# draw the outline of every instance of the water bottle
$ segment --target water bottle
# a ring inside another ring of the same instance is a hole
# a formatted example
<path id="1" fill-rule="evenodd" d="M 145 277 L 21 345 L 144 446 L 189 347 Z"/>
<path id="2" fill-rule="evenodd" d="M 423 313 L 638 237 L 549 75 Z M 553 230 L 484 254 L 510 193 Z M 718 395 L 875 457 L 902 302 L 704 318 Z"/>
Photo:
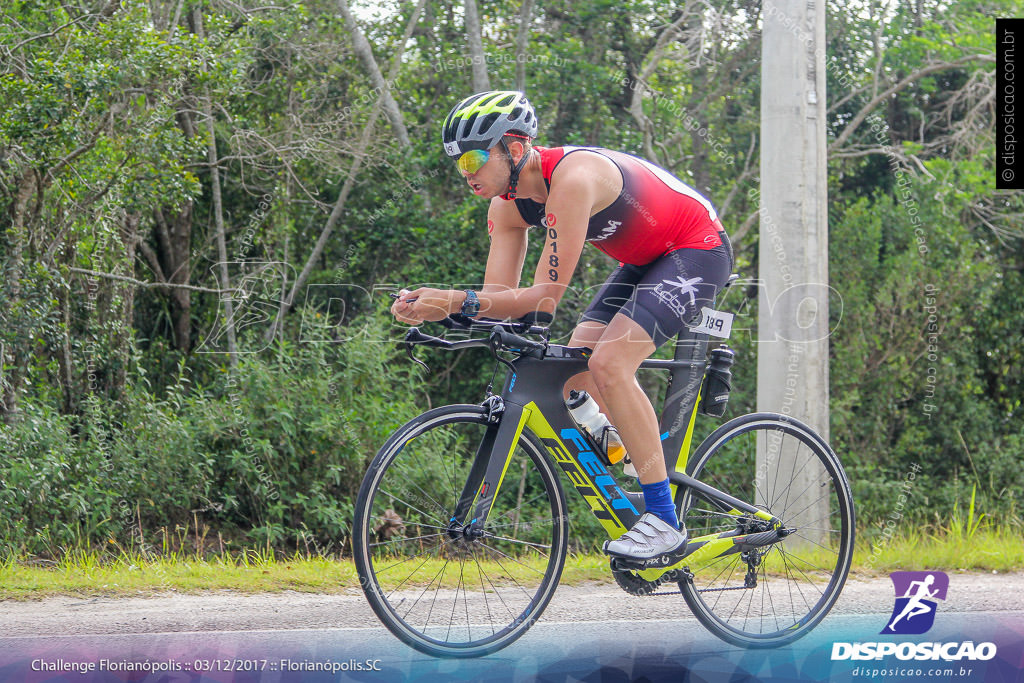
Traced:
<path id="1" fill-rule="evenodd" d="M 711 351 L 711 362 L 704 380 L 700 410 L 705 415 L 716 417 L 723 417 L 728 402 L 731 385 L 731 367 L 734 361 L 735 352 L 724 344 Z"/>
<path id="2" fill-rule="evenodd" d="M 626 450 L 616 429 L 610 423 L 606 416 L 601 412 L 597 403 L 586 391 L 578 392 L 572 389 L 566 402 L 567 408 L 577 424 L 586 430 L 598 446 L 598 454 L 609 465 L 615 464 L 626 458 Z"/>

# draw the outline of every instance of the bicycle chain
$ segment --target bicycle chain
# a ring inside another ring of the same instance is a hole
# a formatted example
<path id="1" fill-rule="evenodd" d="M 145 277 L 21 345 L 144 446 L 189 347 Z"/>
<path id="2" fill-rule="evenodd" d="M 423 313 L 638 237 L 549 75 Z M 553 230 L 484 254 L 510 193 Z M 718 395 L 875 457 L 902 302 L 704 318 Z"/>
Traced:
<path id="1" fill-rule="evenodd" d="M 739 590 L 747 590 L 748 586 L 737 586 L 733 587 L 714 588 L 704 589 L 697 589 L 697 593 L 710 592 L 717 592 Z M 668 591 L 645 594 L 651 597 L 655 596 L 674 595 L 681 594 L 681 591 Z"/>
<path id="2" fill-rule="evenodd" d="M 659 586 L 670 581 L 679 582 L 679 570 L 672 570 L 652 581 L 646 580 L 628 571 L 612 571 L 619 587 L 629 594 L 644 597 L 664 596 L 681 594 L 681 590 L 669 591 L 655 591 Z M 747 590 L 753 587 L 749 585 L 728 587 L 697 589 L 698 593 L 711 592 L 718 592 L 740 590 Z"/>

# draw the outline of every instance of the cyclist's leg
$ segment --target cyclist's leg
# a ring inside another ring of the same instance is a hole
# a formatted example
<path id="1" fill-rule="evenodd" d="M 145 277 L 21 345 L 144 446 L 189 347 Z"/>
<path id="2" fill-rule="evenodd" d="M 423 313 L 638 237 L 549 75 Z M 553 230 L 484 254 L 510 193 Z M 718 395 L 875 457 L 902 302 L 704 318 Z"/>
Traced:
<path id="1" fill-rule="evenodd" d="M 658 420 L 651 402 L 636 381 L 635 375 L 640 363 L 652 354 L 658 346 L 679 333 L 683 327 L 699 318 L 701 307 L 710 304 L 730 273 L 732 261 L 724 244 L 711 250 L 676 250 L 649 265 L 633 294 L 611 321 L 601 338 L 589 363 L 592 376 L 605 401 L 610 419 L 620 427 L 620 434 L 639 475 L 648 511 L 626 535 L 604 547 L 608 553 L 622 557 L 645 559 L 676 551 L 686 543 L 685 529 L 674 530 L 676 522 L 658 430 Z"/>
<path id="2" fill-rule="evenodd" d="M 590 361 L 591 375 L 605 399 L 611 421 L 619 427 L 621 437 L 637 472 L 643 492 L 645 511 L 633 527 L 619 538 L 605 543 L 604 550 L 610 555 L 629 560 L 646 561 L 665 555 L 679 554 L 686 546 L 688 536 L 685 528 L 680 528 L 675 508 L 673 504 L 659 437 L 657 417 L 650 400 L 635 380 L 635 374 L 641 362 L 657 349 L 651 336 L 643 327 L 620 311 L 609 324 Z"/>
<path id="3" fill-rule="evenodd" d="M 623 304 L 604 332 L 589 363 L 593 379 L 606 403 L 613 424 L 621 425 L 620 434 L 643 483 L 660 481 L 667 477 L 659 435 L 657 417 L 649 400 L 636 381 L 635 376 L 640 363 L 652 354 L 658 346 L 677 335 L 685 325 L 699 320 L 702 307 L 713 303 L 715 295 L 727 280 L 731 270 L 731 258 L 727 244 L 709 250 L 682 249 L 671 252 L 648 266 L 629 300 Z"/>
<path id="4" fill-rule="evenodd" d="M 585 319 L 580 322 L 574 330 L 569 341 L 568 345 L 595 348 L 602 335 L 607 327 L 606 323 Z M 590 371 L 586 371 L 570 378 L 566 383 L 563 390 L 563 398 L 568 398 L 570 390 L 587 391 L 598 403 L 604 412 L 604 402 L 596 385 L 593 381 Z"/>
<path id="5" fill-rule="evenodd" d="M 636 286 L 646 271 L 646 267 L 621 264 L 609 276 L 583 314 L 570 339 L 569 346 L 583 346 L 595 349 L 610 322 L 621 307 L 633 296 Z M 587 391 L 595 399 L 603 412 L 607 413 L 606 404 L 589 371 L 571 377 L 564 387 L 563 397 L 567 398 L 570 390 Z"/>
<path id="6" fill-rule="evenodd" d="M 611 321 L 597 345 L 589 363 L 591 378 L 604 400 L 607 413 L 612 423 L 620 426 L 620 435 L 643 484 L 664 480 L 667 476 L 658 433 L 658 422 L 652 403 L 635 379 L 640 363 L 651 355 L 656 348 L 650 334 L 639 324 L 620 312 Z"/>

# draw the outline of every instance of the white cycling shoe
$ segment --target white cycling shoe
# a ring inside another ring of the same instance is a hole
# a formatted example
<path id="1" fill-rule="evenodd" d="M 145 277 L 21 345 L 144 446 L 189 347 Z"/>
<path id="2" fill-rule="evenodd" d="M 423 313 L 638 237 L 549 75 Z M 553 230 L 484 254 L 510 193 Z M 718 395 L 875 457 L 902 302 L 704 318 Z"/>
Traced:
<path id="1" fill-rule="evenodd" d="M 644 513 L 631 529 L 615 541 L 605 541 L 603 548 L 606 554 L 626 559 L 647 560 L 666 555 L 681 553 L 686 547 L 688 536 L 685 527 L 676 529 L 652 513 Z"/>

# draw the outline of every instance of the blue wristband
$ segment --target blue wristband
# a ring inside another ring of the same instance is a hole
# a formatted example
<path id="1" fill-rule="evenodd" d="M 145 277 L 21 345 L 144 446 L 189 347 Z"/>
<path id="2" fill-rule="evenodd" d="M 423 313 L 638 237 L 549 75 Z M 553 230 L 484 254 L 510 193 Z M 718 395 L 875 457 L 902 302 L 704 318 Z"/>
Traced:
<path id="1" fill-rule="evenodd" d="M 465 289 L 466 297 L 461 308 L 461 313 L 468 317 L 475 317 L 478 313 L 480 308 L 480 304 L 476 291 Z"/>

